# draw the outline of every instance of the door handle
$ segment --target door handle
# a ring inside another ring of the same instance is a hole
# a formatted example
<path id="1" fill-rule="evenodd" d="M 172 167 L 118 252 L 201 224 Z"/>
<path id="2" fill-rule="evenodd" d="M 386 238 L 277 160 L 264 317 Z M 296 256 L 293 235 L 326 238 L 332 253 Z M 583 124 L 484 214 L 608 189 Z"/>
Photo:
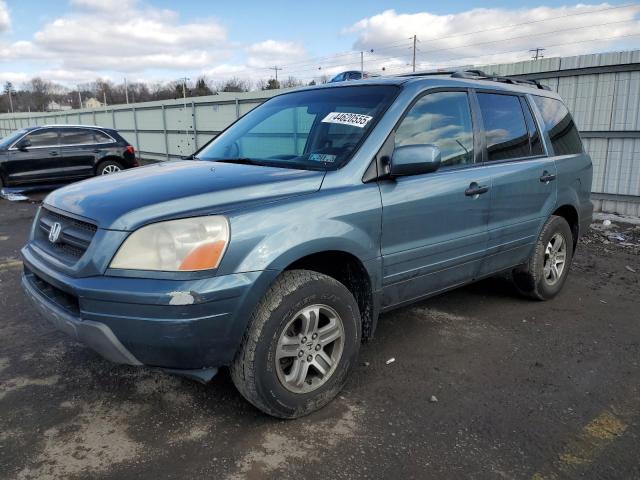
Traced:
<path id="1" fill-rule="evenodd" d="M 556 179 L 556 175 L 555 174 L 551 174 L 547 171 L 545 170 L 540 178 L 539 177 L 540 182 L 545 183 L 547 183 Z"/>
<path id="2" fill-rule="evenodd" d="M 58 152 L 56 151 L 52 151 L 48 154 L 51 156 L 58 156 Z"/>
<path id="3" fill-rule="evenodd" d="M 469 186 L 465 191 L 465 195 L 468 196 L 473 196 L 482 194 L 488 192 L 489 188 L 488 186 L 482 186 L 475 182 L 472 182 Z"/>

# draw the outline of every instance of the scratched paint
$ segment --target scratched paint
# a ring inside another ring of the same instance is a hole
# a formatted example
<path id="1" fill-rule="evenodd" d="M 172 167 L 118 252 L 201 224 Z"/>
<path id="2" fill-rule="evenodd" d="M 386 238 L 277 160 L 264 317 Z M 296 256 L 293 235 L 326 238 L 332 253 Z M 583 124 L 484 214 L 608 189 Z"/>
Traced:
<path id="1" fill-rule="evenodd" d="M 175 291 L 168 294 L 171 298 L 169 303 L 172 305 L 188 305 L 193 304 L 195 300 L 193 295 L 189 292 Z"/>

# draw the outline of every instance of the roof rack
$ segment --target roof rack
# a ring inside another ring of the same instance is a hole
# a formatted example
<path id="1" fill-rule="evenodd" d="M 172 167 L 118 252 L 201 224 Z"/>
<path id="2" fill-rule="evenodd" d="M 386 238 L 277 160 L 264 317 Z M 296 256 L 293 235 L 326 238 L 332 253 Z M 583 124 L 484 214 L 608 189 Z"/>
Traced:
<path id="1" fill-rule="evenodd" d="M 403 76 L 416 76 L 439 75 L 448 75 L 452 78 L 468 79 L 475 80 L 483 80 L 492 81 L 517 85 L 523 85 L 544 90 L 550 90 L 550 88 L 542 84 L 536 80 L 528 80 L 520 78 L 515 78 L 507 76 L 492 75 L 478 69 L 463 69 L 465 70 L 424 72 L 400 75 Z"/>

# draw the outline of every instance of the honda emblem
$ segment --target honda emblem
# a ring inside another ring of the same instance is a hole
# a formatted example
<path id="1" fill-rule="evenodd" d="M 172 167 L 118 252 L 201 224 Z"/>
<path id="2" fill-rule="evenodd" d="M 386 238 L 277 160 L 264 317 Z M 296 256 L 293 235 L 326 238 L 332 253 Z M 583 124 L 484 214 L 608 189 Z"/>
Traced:
<path id="1" fill-rule="evenodd" d="M 62 228 L 61 224 L 57 222 L 55 222 L 51 227 L 48 237 L 48 238 L 51 243 L 55 243 L 59 240 Z"/>

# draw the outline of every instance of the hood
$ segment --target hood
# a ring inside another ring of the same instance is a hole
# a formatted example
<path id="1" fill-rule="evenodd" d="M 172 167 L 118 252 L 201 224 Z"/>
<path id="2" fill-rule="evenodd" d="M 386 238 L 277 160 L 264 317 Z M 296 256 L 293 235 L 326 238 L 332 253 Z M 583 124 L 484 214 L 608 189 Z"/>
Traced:
<path id="1" fill-rule="evenodd" d="M 72 184 L 51 193 L 45 200 L 46 205 L 95 221 L 100 228 L 118 230 L 133 230 L 146 223 L 172 218 L 220 213 L 242 206 L 316 191 L 320 188 L 325 172 L 203 161 L 172 161 L 124 171 L 116 174 L 98 177 Z"/>

